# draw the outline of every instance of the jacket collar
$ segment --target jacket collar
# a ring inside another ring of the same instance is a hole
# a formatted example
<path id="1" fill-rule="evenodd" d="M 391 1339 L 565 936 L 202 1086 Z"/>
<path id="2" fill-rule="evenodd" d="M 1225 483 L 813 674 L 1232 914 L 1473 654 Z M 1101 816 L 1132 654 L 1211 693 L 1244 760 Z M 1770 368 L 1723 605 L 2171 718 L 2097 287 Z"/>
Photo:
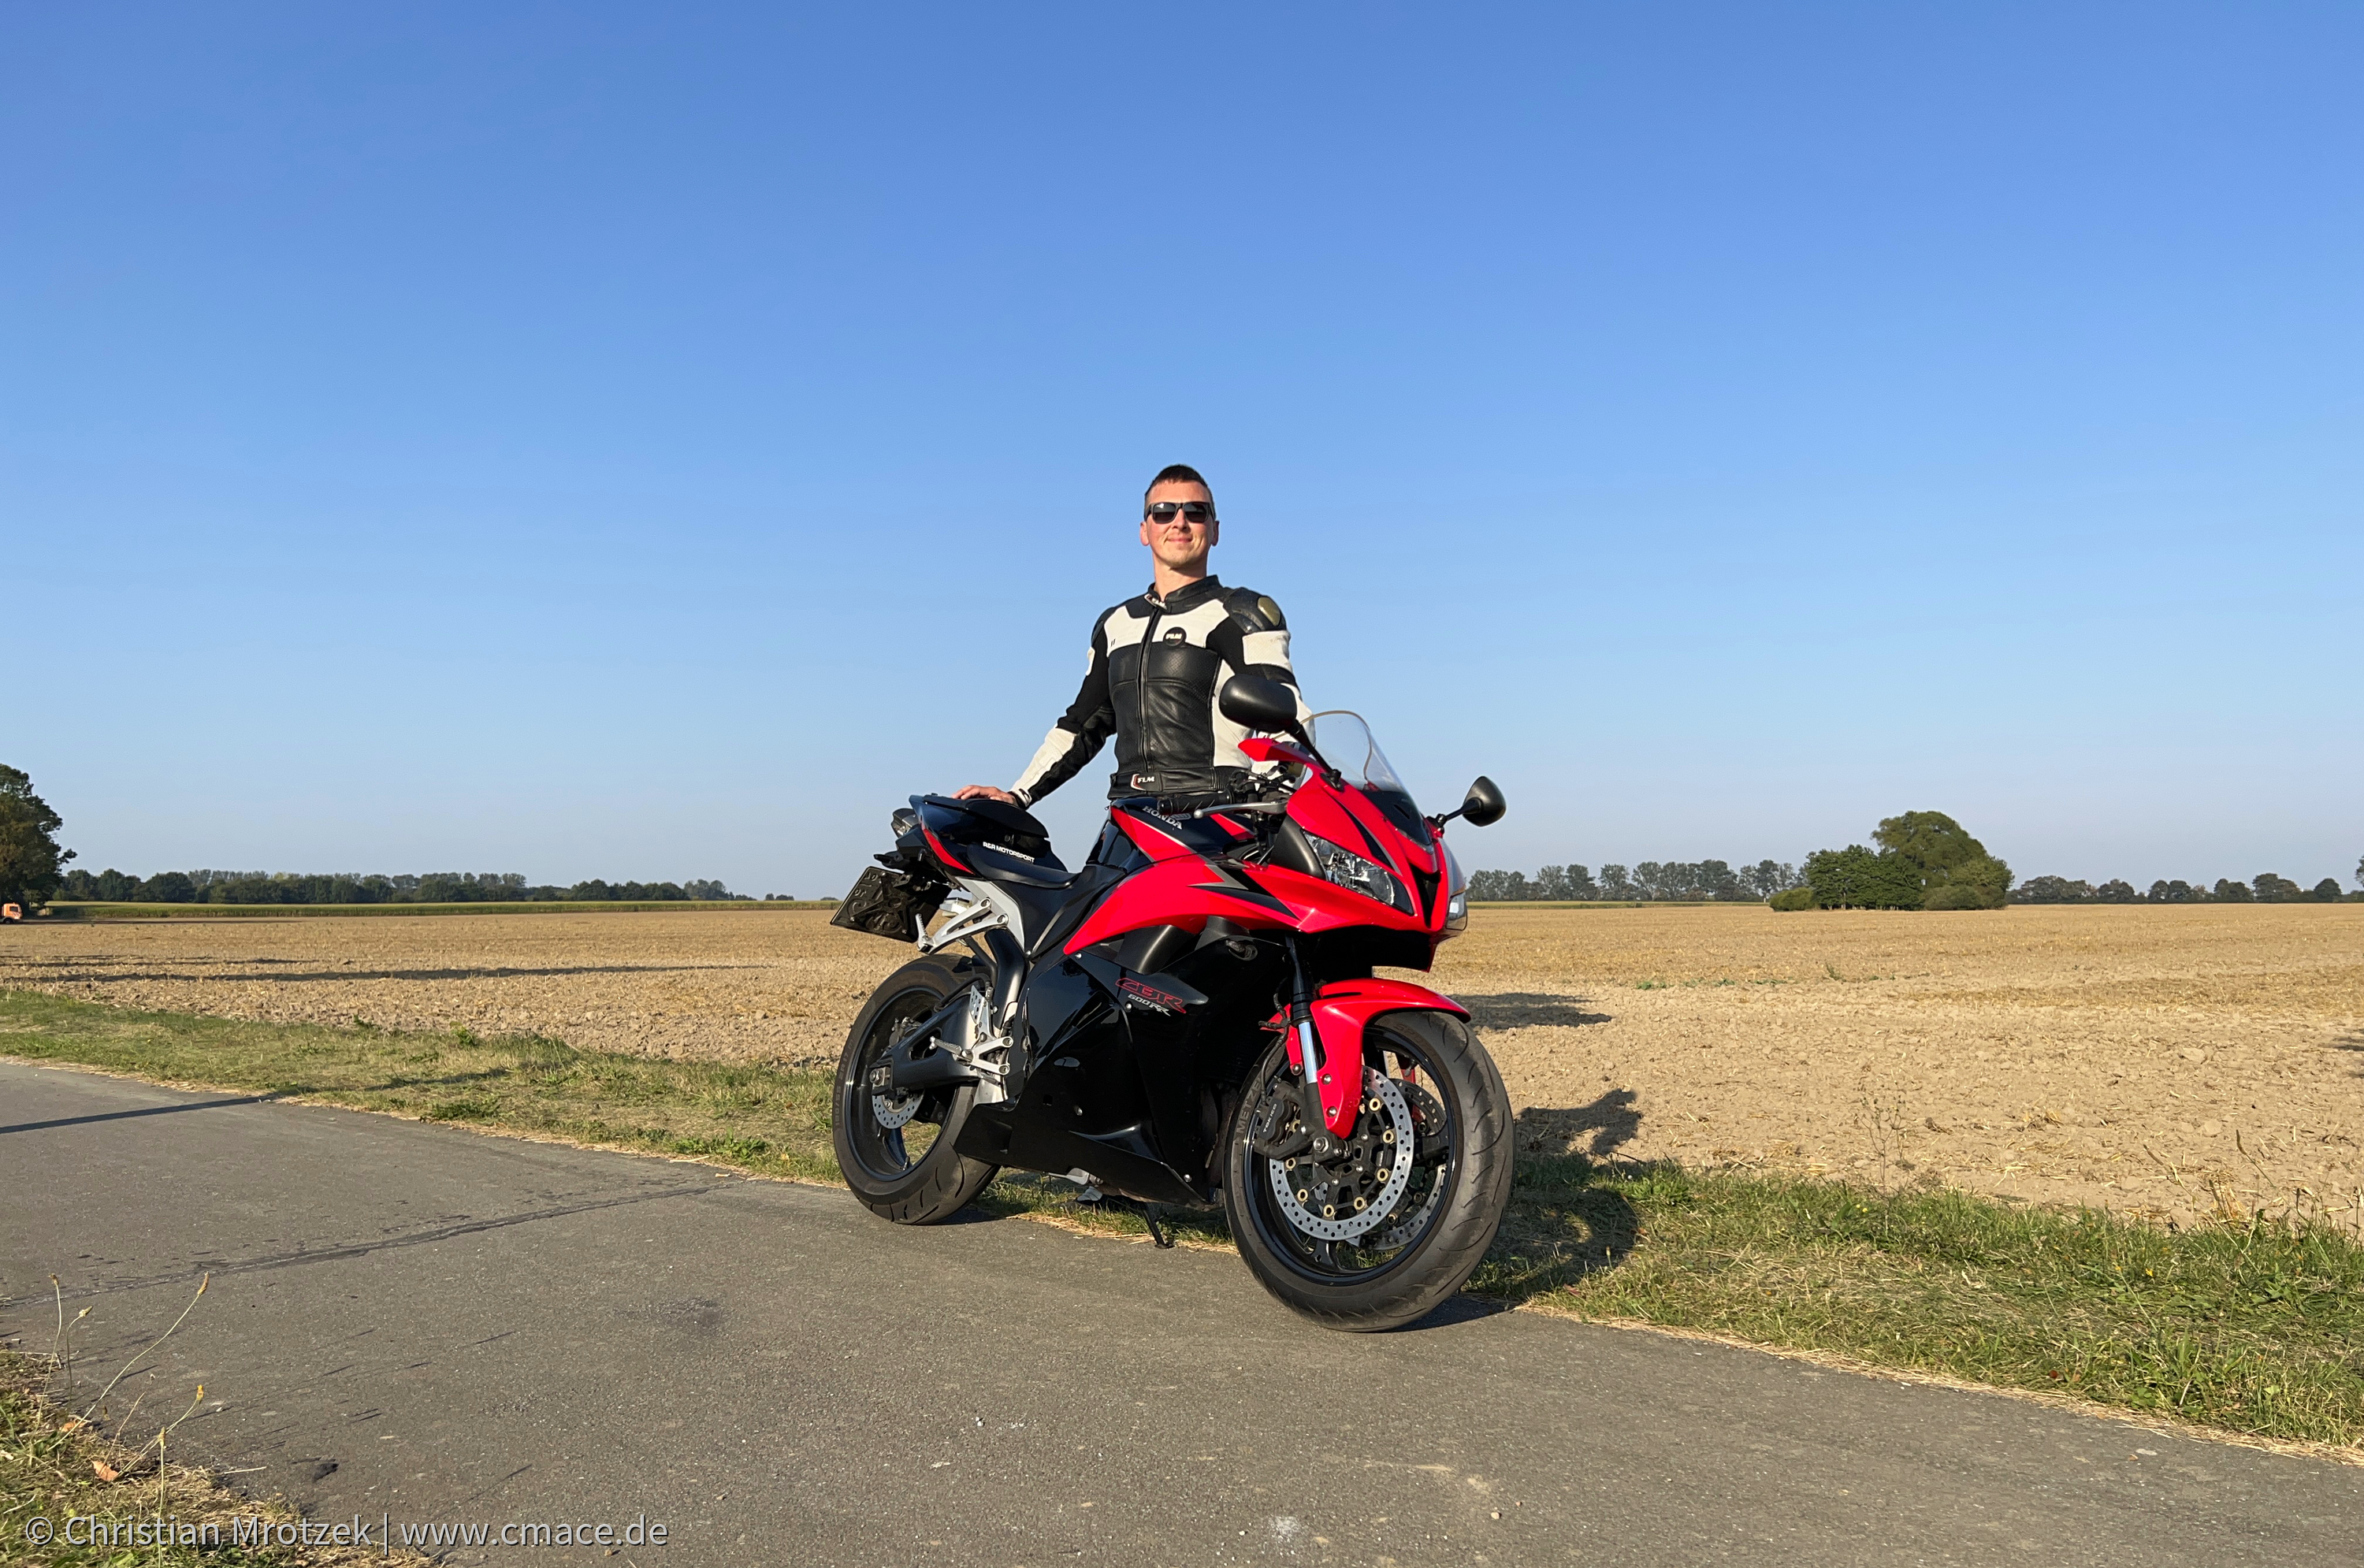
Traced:
<path id="1" fill-rule="evenodd" d="M 1210 575 L 1184 587 L 1161 601 L 1157 595 L 1154 583 L 1142 596 L 1143 601 L 1153 608 L 1169 612 L 1187 610 L 1224 591 L 1219 577 Z"/>

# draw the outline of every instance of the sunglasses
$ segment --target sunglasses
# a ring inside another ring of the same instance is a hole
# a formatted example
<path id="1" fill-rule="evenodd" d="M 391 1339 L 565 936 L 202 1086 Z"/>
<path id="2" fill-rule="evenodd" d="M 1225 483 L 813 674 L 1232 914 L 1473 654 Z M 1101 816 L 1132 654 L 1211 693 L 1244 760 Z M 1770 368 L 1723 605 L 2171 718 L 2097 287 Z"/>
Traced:
<path id="1" fill-rule="evenodd" d="M 1162 525 L 1179 520 L 1188 525 L 1202 525 L 1213 520 L 1214 511 L 1210 503 L 1195 501 L 1188 502 L 1169 502 L 1151 504 L 1145 510 L 1144 518 Z"/>

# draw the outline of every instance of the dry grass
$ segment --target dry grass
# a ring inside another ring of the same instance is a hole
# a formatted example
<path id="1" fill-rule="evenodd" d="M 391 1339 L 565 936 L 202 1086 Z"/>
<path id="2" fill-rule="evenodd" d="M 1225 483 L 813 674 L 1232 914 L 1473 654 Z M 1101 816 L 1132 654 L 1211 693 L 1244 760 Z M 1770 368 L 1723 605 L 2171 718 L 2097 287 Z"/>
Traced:
<path id="1" fill-rule="evenodd" d="M 1470 1005 L 1518 1104 L 1527 1151 L 1840 1175 L 1879 1185 L 1925 1176 L 1963 1190 L 2189 1221 L 2220 1207 L 2356 1213 L 2364 1168 L 2364 905 L 2011 908 L 1998 913 L 1772 913 L 1760 906 L 1478 910 L 1469 936 L 1446 947 L 1434 981 Z M 28 927 L 0 933 L 0 982 L 117 1006 L 322 1025 L 546 1037 L 589 1051 L 716 1062 L 809 1065 L 832 1061 L 860 1001 L 909 949 L 829 928 L 825 912 L 672 912 L 393 920 L 306 919 Z"/>
<path id="2" fill-rule="evenodd" d="M 55 1334 L 39 1349 L 0 1344 L 0 1564 L 41 1563 L 50 1568 L 349 1568 L 364 1563 L 425 1564 L 416 1551 L 331 1540 L 334 1529 L 310 1524 L 282 1499 L 254 1500 L 222 1485 L 209 1471 L 173 1461 L 171 1434 L 206 1401 L 202 1384 L 183 1407 L 141 1415 L 148 1397 L 126 1379 L 139 1369 L 148 1350 L 110 1372 L 76 1362 L 72 1341 L 89 1308 L 70 1317 L 60 1299 Z M 178 1320 L 151 1340 L 149 1351 L 169 1338 Z M 199 1307 L 202 1285 L 181 1318 Z M 266 1524 L 278 1540 L 261 1536 Z"/>

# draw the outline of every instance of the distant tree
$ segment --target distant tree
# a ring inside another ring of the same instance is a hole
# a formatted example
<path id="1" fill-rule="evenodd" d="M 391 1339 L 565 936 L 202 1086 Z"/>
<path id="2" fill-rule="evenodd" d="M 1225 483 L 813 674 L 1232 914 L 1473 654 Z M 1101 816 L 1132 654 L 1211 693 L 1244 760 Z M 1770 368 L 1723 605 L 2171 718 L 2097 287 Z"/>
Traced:
<path id="1" fill-rule="evenodd" d="M 2314 901 L 2326 902 L 2338 902 L 2342 896 L 2341 890 L 2336 879 L 2326 876 L 2311 890 L 2311 896 Z"/>
<path id="2" fill-rule="evenodd" d="M 2254 879 L 2253 887 L 2256 902 L 2294 902 L 2302 896 L 2303 891 L 2296 883 L 2272 873 L 2262 873 Z"/>
<path id="3" fill-rule="evenodd" d="M 2097 902 L 2118 904 L 2130 904 L 2138 901 L 2140 896 L 2131 884 L 2121 879 L 2111 879 L 2095 889 L 2094 895 Z"/>
<path id="4" fill-rule="evenodd" d="M 1605 899 L 1631 899 L 1638 896 L 1640 891 L 1634 884 L 1625 866 L 1614 863 L 1607 863 L 1602 866 L 1600 877 L 1600 892 Z"/>
<path id="5" fill-rule="evenodd" d="M 1800 885 L 1778 891 L 1767 901 L 1773 910 L 1789 912 L 1818 907 L 1811 886 Z"/>
<path id="6" fill-rule="evenodd" d="M 2097 896 L 2094 889 L 2089 883 L 2048 875 L 2031 878 L 2021 884 L 2012 896 L 2013 902 L 2032 904 L 2057 904 L 2091 902 Z"/>
<path id="7" fill-rule="evenodd" d="M 1806 857 L 1805 873 L 1818 907 L 1866 906 L 1869 902 L 1871 883 L 1876 867 L 1875 852 L 1858 844 L 1841 851 L 1819 851 Z"/>
<path id="8" fill-rule="evenodd" d="M 707 901 L 733 899 L 736 895 L 729 891 L 721 881 L 713 879 L 694 879 L 683 884 L 686 895 L 693 900 Z"/>
<path id="9" fill-rule="evenodd" d="M 1880 821 L 1873 838 L 1884 850 L 1902 857 L 1918 870 L 1924 892 L 1956 883 L 1971 887 L 1985 906 L 1999 907 L 2005 900 L 2012 879 L 2008 865 L 1991 854 L 1955 819 L 1938 811 L 1911 811 Z M 1949 906 L 1967 907 L 1950 900 Z"/>
<path id="10" fill-rule="evenodd" d="M 131 901 L 156 903 L 194 903 L 198 895 L 195 880 L 187 873 L 173 871 L 158 873 L 144 880 L 132 891 Z"/>
<path id="11" fill-rule="evenodd" d="M 1600 892 L 1588 867 L 1580 863 L 1570 863 L 1566 869 L 1566 881 L 1568 898 L 1578 900 L 1593 900 L 1600 897 Z"/>
<path id="12" fill-rule="evenodd" d="M 1474 902 L 1499 902 L 1523 896 L 1523 874 L 1489 870 L 1474 873 L 1469 879 L 1468 898 Z M 1520 884 L 1517 892 L 1512 890 L 1513 878 Z"/>
<path id="13" fill-rule="evenodd" d="M 2213 895 L 2214 900 L 2222 902 L 2253 902 L 2254 895 L 2247 884 L 2220 878 L 2213 886 Z"/>
<path id="14" fill-rule="evenodd" d="M 1696 881 L 1699 887 L 1710 897 L 1719 900 L 1738 900 L 1744 896 L 1745 890 L 1740 875 L 1726 863 L 1719 860 L 1708 860 L 1699 862 Z"/>
<path id="15" fill-rule="evenodd" d="M 2354 873 L 2354 879 L 2360 889 L 2364 889 L 2364 856 L 2360 856 Z"/>
<path id="16" fill-rule="evenodd" d="M 2197 889 L 2185 881 L 2178 879 L 2173 881 L 2155 881 L 2149 891 L 2148 899 L 2154 903 L 2185 903 L 2205 900 L 2205 889 Z"/>
<path id="17" fill-rule="evenodd" d="M 1910 811 L 1880 821 L 1872 837 L 1884 849 L 1894 851 L 1926 870 L 1938 871 L 1986 854 L 1985 847 L 1946 813 L 1935 811 Z"/>
<path id="18" fill-rule="evenodd" d="M 1838 851 L 1820 851 L 1809 856 L 1803 871 L 1817 905 L 1823 907 L 1918 908 L 1924 895 L 1920 866 L 1893 850 L 1876 852 L 1859 844 Z"/>
<path id="19" fill-rule="evenodd" d="M 63 863 L 73 858 L 73 851 L 61 849 L 55 837 L 62 820 L 33 790 L 28 773 L 13 767 L 0 764 L 0 900 L 31 906 L 46 904 L 63 880 Z"/>

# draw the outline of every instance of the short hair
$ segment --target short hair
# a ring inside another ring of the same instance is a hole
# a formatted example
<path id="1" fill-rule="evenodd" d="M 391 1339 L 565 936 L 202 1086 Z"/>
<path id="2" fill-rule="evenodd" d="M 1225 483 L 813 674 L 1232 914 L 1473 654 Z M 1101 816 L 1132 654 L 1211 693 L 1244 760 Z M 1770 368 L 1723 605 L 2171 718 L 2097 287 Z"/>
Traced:
<path id="1" fill-rule="evenodd" d="M 1212 503 L 1211 487 L 1197 469 L 1186 464 L 1176 463 L 1167 465 L 1155 475 L 1144 494 L 1144 506 L 1149 493 L 1161 484 L 1171 483 L 1185 483 L 1197 484 L 1208 491 L 1210 506 Z"/>

